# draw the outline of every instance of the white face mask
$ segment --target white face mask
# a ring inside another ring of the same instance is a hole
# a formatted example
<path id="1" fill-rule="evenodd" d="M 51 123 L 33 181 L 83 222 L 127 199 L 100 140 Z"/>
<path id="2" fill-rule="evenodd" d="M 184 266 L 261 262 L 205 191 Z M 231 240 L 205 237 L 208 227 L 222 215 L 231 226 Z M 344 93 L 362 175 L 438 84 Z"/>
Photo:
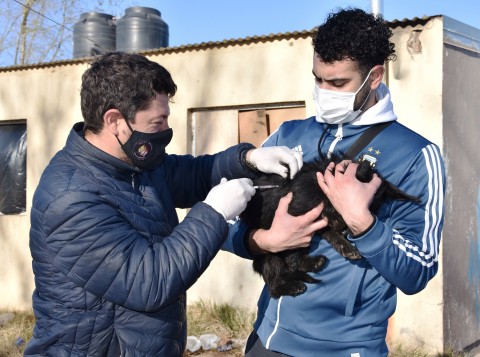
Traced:
<path id="1" fill-rule="evenodd" d="M 315 84 L 313 94 L 317 114 L 316 119 L 318 122 L 332 124 L 350 123 L 358 117 L 362 113 L 362 109 L 370 96 L 370 92 L 364 102 L 358 110 L 354 111 L 354 104 L 357 93 L 363 88 L 369 77 L 372 70 L 371 69 L 366 78 L 360 87 L 356 92 L 343 92 L 324 89 L 320 88 L 316 82 Z"/>

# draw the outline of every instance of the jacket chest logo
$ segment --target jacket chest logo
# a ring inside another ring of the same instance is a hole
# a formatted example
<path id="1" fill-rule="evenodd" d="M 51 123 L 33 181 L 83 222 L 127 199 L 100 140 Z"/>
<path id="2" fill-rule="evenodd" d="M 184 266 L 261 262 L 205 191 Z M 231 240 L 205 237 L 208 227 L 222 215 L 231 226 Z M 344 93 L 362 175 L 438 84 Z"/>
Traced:
<path id="1" fill-rule="evenodd" d="M 381 151 L 372 147 L 368 147 L 366 154 L 365 152 L 360 155 L 360 161 L 364 161 L 365 160 L 369 161 L 370 165 L 373 167 L 375 167 L 378 160 L 378 157 L 381 153 Z"/>

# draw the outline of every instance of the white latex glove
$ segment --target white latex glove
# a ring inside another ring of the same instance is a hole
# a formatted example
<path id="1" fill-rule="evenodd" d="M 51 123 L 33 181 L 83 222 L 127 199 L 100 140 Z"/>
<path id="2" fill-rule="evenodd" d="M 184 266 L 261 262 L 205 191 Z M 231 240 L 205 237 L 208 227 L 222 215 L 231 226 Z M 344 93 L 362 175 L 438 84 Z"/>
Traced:
<path id="1" fill-rule="evenodd" d="M 236 179 L 228 181 L 226 178 L 222 178 L 220 184 L 212 188 L 203 202 L 207 204 L 224 216 L 225 220 L 232 220 L 245 210 L 248 202 L 255 193 L 255 188 L 253 188 L 253 181 L 247 178 Z"/>
<path id="2" fill-rule="evenodd" d="M 289 171 L 290 171 L 290 178 L 292 179 L 301 168 L 303 164 L 303 159 L 300 153 L 292 150 L 285 146 L 275 146 L 271 147 L 263 147 L 255 149 L 250 153 L 250 158 L 246 159 L 259 170 L 266 173 L 274 173 L 280 175 L 286 179 Z M 289 170 L 285 165 L 289 166 Z"/>

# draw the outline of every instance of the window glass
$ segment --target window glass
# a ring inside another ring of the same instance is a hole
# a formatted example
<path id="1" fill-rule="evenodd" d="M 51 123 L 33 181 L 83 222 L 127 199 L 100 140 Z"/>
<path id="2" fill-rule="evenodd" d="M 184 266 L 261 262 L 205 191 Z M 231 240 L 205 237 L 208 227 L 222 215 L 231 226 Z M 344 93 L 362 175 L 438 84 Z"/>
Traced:
<path id="1" fill-rule="evenodd" d="M 9 123 L 5 124 L 0 122 L 0 214 L 17 214 L 25 212 L 26 207 L 26 123 Z"/>

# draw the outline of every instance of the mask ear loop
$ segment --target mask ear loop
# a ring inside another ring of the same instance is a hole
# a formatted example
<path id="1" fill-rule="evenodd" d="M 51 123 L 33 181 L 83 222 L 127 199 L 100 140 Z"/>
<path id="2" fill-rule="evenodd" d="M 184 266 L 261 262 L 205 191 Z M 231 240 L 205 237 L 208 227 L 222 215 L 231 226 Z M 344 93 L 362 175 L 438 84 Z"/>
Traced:
<path id="1" fill-rule="evenodd" d="M 364 107 L 368 100 L 371 94 L 372 90 L 370 87 L 370 90 L 366 98 L 363 103 L 360 107 L 360 108 L 356 110 L 354 109 L 355 112 L 360 111 L 362 111 L 363 106 Z"/>
<path id="2" fill-rule="evenodd" d="M 368 73 L 365 79 L 362 84 L 359 88 L 355 93 L 356 96 L 360 90 L 364 87 L 371 74 L 372 70 L 373 72 L 374 66 Z"/>
<path id="3" fill-rule="evenodd" d="M 364 81 L 358 90 L 356 91 L 355 96 L 360 92 L 367 82 L 370 77 L 371 73 L 375 67 L 373 67 L 369 72 L 366 77 Z M 356 108 L 351 108 L 355 111 L 361 111 L 367 102 L 370 96 L 372 91 L 371 86 L 368 94 L 366 98 L 360 107 L 356 110 L 354 109 Z"/>
<path id="4" fill-rule="evenodd" d="M 124 119 L 128 127 L 131 131 L 133 134 L 134 131 L 130 125 L 129 121 L 124 116 Z"/>
<path id="5" fill-rule="evenodd" d="M 122 115 L 122 117 L 125 121 L 132 134 L 134 133 L 134 131 L 132 127 L 130 125 L 128 120 Z M 121 143 L 118 137 L 118 135 L 115 135 L 116 138 L 118 142 L 122 148 L 123 150 L 123 145 L 125 145 Z"/>

